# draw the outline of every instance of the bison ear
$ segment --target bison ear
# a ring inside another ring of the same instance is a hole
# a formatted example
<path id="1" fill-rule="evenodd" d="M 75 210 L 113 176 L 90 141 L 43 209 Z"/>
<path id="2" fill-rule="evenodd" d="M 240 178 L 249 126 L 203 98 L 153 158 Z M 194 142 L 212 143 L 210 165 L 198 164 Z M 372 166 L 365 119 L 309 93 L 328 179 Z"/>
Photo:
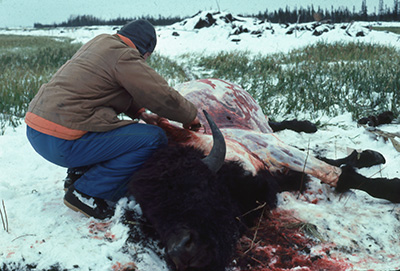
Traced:
<path id="1" fill-rule="evenodd" d="M 213 146 L 208 156 L 202 159 L 202 162 L 207 165 L 210 170 L 215 173 L 221 168 L 224 162 L 226 153 L 226 146 L 224 138 L 220 130 L 217 126 L 214 121 L 208 113 L 204 110 L 203 111 L 203 112 L 207 120 L 212 131 L 213 139 Z"/>

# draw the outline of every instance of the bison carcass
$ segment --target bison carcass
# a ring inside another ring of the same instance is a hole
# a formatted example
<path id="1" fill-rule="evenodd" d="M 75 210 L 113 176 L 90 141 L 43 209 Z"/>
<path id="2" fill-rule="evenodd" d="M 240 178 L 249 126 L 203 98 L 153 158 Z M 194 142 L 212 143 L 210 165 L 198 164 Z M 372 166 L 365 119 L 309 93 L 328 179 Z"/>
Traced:
<path id="1" fill-rule="evenodd" d="M 309 174 L 332 186 L 336 186 L 342 171 L 338 166 L 324 162 L 282 142 L 273 132 L 260 108 L 253 98 L 239 86 L 221 80 L 211 79 L 188 82 L 176 87 L 185 97 L 195 103 L 199 109 L 208 111 L 217 125 L 208 124 L 201 111 L 198 115 L 204 125 L 200 132 L 191 132 L 163 119 L 157 124 L 165 130 L 170 140 L 171 146 L 158 152 L 133 176 L 128 189 L 143 209 L 143 213 L 157 231 L 169 257 L 178 270 L 224 270 L 231 257 L 238 239 L 243 232 L 244 226 L 249 224 L 258 213 L 250 211 L 265 203 L 270 209 L 275 206 L 277 192 L 284 190 L 301 189 L 303 173 Z M 226 155 L 221 155 L 221 146 L 226 149 Z M 213 148 L 212 133 L 217 138 Z M 350 161 L 345 158 L 340 164 Z"/>

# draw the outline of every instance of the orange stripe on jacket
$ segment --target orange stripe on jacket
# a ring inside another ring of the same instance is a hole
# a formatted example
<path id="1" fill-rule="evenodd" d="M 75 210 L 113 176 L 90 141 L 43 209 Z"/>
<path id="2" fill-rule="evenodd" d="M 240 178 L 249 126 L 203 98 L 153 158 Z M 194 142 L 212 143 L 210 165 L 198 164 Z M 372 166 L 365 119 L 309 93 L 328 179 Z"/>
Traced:
<path id="1" fill-rule="evenodd" d="M 26 124 L 30 127 L 42 133 L 66 140 L 74 140 L 79 138 L 88 132 L 87 131 L 77 130 L 68 128 L 45 119 L 31 112 L 27 112 L 25 119 Z"/>

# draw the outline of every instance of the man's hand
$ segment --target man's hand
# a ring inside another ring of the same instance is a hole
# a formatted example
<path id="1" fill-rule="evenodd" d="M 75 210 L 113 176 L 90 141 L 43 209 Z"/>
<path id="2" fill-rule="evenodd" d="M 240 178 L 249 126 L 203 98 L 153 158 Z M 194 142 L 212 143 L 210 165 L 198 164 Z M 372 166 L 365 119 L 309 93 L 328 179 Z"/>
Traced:
<path id="1" fill-rule="evenodd" d="M 155 125 L 159 124 L 158 123 L 162 118 L 155 114 L 151 114 L 144 112 L 140 115 L 140 119 L 141 119 L 148 124 Z"/>
<path id="2" fill-rule="evenodd" d="M 201 129 L 201 124 L 199 119 L 198 118 L 197 116 L 193 121 L 187 124 L 185 124 L 182 126 L 186 129 L 188 129 L 194 131 L 199 131 L 200 127 Z"/>

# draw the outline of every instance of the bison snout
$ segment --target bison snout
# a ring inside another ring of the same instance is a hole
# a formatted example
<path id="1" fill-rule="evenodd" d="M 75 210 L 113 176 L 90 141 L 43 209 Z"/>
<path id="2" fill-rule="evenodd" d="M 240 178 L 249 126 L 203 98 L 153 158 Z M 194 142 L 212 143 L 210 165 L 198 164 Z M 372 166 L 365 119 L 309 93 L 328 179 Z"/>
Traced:
<path id="1" fill-rule="evenodd" d="M 199 235 L 196 231 L 194 231 L 187 229 L 183 229 L 175 233 L 170 236 L 169 237 L 166 243 L 166 247 L 167 253 L 170 258 L 175 265 L 178 271 L 183 271 L 192 268 L 200 269 L 206 266 L 211 262 L 210 258 L 211 254 L 209 250 L 209 246 L 204 243 L 204 240 L 200 240 Z"/>

